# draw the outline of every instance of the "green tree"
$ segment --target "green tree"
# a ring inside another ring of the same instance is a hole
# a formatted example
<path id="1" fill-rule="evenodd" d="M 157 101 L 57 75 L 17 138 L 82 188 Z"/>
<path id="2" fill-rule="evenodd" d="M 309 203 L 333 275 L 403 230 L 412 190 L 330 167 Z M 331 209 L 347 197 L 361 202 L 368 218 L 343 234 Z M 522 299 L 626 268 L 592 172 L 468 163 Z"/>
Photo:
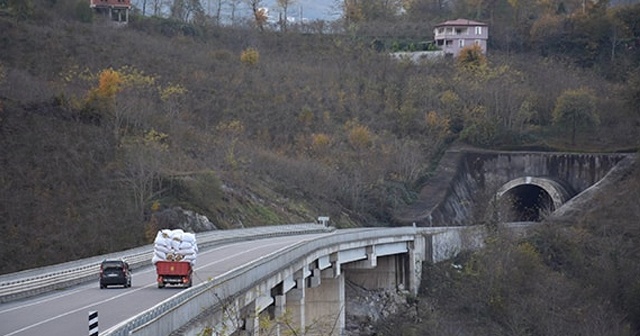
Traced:
<path id="1" fill-rule="evenodd" d="M 596 126 L 599 124 L 599 117 L 596 110 L 596 100 L 592 92 L 586 88 L 581 88 L 573 90 L 567 90 L 560 95 L 557 99 L 555 107 L 553 111 L 553 124 L 560 127 L 568 127 L 571 132 L 571 143 L 575 145 L 576 132 L 580 129 L 585 127 Z"/>
<path id="2" fill-rule="evenodd" d="M 31 0 L 5 0 L 4 6 L 8 7 L 15 16 L 17 21 L 21 21 L 25 20 L 30 17 L 33 13 L 33 4 Z"/>

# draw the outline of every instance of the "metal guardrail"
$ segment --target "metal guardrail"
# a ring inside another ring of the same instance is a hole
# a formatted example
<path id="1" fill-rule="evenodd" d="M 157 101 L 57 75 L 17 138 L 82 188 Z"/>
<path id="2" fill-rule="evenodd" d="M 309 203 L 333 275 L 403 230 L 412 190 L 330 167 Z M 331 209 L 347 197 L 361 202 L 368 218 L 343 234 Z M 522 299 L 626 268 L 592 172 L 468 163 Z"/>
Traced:
<path id="1" fill-rule="evenodd" d="M 132 269 L 142 267 L 150 264 L 153 251 L 152 245 L 145 246 L 121 252 L 104 255 L 47 267 L 0 276 L 0 303 L 3 303 L 44 293 L 53 290 L 66 288 L 89 281 L 98 279 L 100 261 L 104 259 L 114 257 L 123 257 L 128 261 Z M 197 234 L 198 247 L 203 250 L 210 246 L 235 242 L 241 240 L 258 239 L 277 236 L 324 232 L 335 230 L 333 228 L 311 223 L 300 224 L 269 226 L 248 229 L 220 230 Z"/>
<path id="2" fill-rule="evenodd" d="M 99 262 L 89 264 L 74 268 L 52 273 L 46 273 L 41 275 L 0 283 L 0 303 L 7 302 L 18 299 L 36 295 L 58 289 L 66 288 L 71 286 L 89 281 L 98 279 L 99 269 Z M 146 252 L 141 254 L 127 255 L 126 259 L 133 265 L 140 265 L 149 261 L 152 253 Z"/>

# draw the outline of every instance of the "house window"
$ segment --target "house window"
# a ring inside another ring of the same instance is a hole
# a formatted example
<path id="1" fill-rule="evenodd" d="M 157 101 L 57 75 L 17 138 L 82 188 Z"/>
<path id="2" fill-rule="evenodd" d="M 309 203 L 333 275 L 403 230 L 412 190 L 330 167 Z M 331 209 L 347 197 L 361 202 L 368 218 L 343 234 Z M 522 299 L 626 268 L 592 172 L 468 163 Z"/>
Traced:
<path id="1" fill-rule="evenodd" d="M 475 26 L 475 34 L 478 35 L 482 35 L 482 28 L 481 26 L 477 26 L 476 28 Z"/>
<path id="2" fill-rule="evenodd" d="M 459 41 L 459 46 L 460 48 L 464 47 L 464 41 L 465 40 L 461 39 Z"/>

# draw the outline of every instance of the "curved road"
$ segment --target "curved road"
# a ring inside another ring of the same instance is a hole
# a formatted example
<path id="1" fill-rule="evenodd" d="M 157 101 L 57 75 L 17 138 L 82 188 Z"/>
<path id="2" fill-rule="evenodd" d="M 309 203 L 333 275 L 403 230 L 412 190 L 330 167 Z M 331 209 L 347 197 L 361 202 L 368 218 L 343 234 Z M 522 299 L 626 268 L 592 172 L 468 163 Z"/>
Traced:
<path id="1" fill-rule="evenodd" d="M 180 292 L 182 288 L 170 288 L 158 289 L 155 281 L 156 277 L 155 268 L 150 266 L 133 271 L 132 288 L 110 287 L 106 289 L 99 289 L 97 274 L 95 282 L 88 283 L 60 291 L 56 291 L 36 297 L 14 302 L 0 304 L 0 335 L 9 336 L 50 335 L 81 336 L 88 335 L 88 315 L 90 311 L 99 311 L 99 328 L 102 332 Z M 199 253 L 194 274 L 194 286 L 198 284 L 240 267 L 258 258 L 287 249 L 299 243 L 312 240 L 333 233 L 310 234 L 255 240 L 212 247 Z"/>

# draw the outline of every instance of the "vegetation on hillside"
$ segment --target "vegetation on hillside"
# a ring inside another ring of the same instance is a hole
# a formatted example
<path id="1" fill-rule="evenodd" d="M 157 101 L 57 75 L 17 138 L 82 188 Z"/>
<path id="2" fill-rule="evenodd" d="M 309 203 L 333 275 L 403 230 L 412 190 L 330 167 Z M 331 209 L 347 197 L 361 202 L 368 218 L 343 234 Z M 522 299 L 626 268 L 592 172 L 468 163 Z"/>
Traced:
<path id="1" fill-rule="evenodd" d="M 412 311 L 378 323 L 378 335 L 420 335 L 424 336 L 471 335 L 578 335 L 587 336 L 594 335 L 627 336 L 640 334 L 640 265 L 637 261 L 640 256 L 640 204 L 636 201 L 640 196 L 640 163 L 636 162 L 629 174 L 607 188 L 600 191 L 592 203 L 575 218 L 557 218 L 548 220 L 526 237 L 515 237 L 508 231 L 498 231 L 486 241 L 486 249 L 461 255 L 455 260 L 425 267 L 420 295 Z"/>
<path id="2" fill-rule="evenodd" d="M 319 215 L 327 215 L 338 227 L 395 225 L 394 212 L 413 201 L 443 150 L 456 141 L 487 148 L 528 148 L 571 151 L 637 150 L 640 139 L 640 5 L 608 6 L 607 2 L 561 1 L 344 1 L 344 19 L 330 26 L 319 22 L 268 27 L 257 0 L 248 1 L 255 10 L 248 20 L 225 25 L 193 1 L 175 1 L 166 13 L 154 10 L 153 18 L 134 14 L 128 26 L 117 26 L 91 12 L 84 0 L 0 0 L 0 274 L 115 251 L 146 243 L 161 224 L 160 212 L 179 206 L 208 216 L 220 229 L 312 221 Z M 637 335 L 640 329 L 639 238 L 638 234 L 640 171 L 637 167 L 621 184 L 601 194 L 590 209 L 571 221 L 548 222 L 525 240 L 497 233 L 484 250 L 460 256 L 454 269 L 448 264 L 430 265 L 418 304 L 418 321 L 383 321 L 378 334 L 433 335 Z M 460 17 L 487 22 L 490 28 L 489 55 L 468 48 L 458 60 L 447 59 L 420 64 L 395 61 L 371 42 L 383 39 L 423 41 L 434 23 Z"/>
<path id="3" fill-rule="evenodd" d="M 638 144 L 638 73 L 637 25 L 617 8 L 585 11 L 620 28 L 606 55 L 615 52 L 615 59 L 589 53 L 590 61 L 581 60 L 578 47 L 563 53 L 556 44 L 545 47 L 544 57 L 529 52 L 533 47 L 517 49 L 503 46 L 501 31 L 508 22 L 490 22 L 495 35 L 489 57 L 417 64 L 398 62 L 370 47 L 374 27 L 394 35 L 395 16 L 386 21 L 344 19 L 344 30 L 327 34 L 318 26 L 312 35 L 299 33 L 304 27 L 291 25 L 286 31 L 259 29 L 252 25 L 223 26 L 198 15 L 171 18 L 132 16 L 130 24 L 116 27 L 100 16 L 88 15 L 84 0 L 0 1 L 0 164 L 0 274 L 132 247 L 147 242 L 148 233 L 156 231 L 160 211 L 178 206 L 206 215 L 220 228 L 240 227 L 313 221 L 318 215 L 328 215 L 337 226 L 395 225 L 394 212 L 412 201 L 443 149 L 455 140 L 493 148 L 525 146 L 576 151 L 634 149 Z M 571 106 L 556 104 L 577 90 L 593 109 L 588 111 L 600 122 L 576 125 L 568 133 L 562 116 L 573 114 Z M 603 47 L 602 35 L 587 29 L 563 38 Z M 406 11 L 406 22 L 418 22 L 415 10 Z M 16 250 L 38 251 L 15 259 Z M 562 14 L 562 20 L 576 20 L 581 16 Z M 639 11 L 638 5 L 625 7 L 627 11 Z M 618 76 L 611 76 L 609 69 L 614 67 Z"/>

